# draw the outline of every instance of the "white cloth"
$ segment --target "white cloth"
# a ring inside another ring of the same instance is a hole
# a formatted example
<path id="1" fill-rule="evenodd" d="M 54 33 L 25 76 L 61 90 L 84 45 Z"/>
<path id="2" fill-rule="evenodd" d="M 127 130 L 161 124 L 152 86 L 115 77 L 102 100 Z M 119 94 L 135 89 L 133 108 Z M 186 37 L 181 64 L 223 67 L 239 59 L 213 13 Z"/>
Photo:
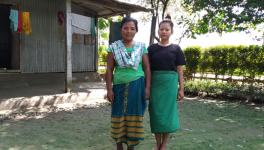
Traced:
<path id="1" fill-rule="evenodd" d="M 110 45 L 108 51 L 113 53 L 114 58 L 117 63 L 119 67 L 123 68 L 127 68 L 130 67 L 136 70 L 138 69 L 138 66 L 142 58 L 144 52 L 145 46 L 145 44 L 140 42 L 135 42 L 133 45 L 133 50 L 130 56 L 128 53 L 125 46 L 121 40 L 117 40 L 119 41 L 116 41 Z"/>
<path id="2" fill-rule="evenodd" d="M 91 30 L 90 32 L 91 26 L 91 18 L 89 17 L 84 16 L 72 13 L 72 31 L 73 33 L 82 34 L 91 34 Z"/>

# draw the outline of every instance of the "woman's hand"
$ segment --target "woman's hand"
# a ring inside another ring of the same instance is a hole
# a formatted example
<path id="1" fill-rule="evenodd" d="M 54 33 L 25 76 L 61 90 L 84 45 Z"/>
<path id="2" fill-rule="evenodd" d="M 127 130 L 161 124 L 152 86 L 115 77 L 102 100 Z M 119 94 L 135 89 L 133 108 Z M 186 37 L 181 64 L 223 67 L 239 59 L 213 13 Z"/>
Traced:
<path id="1" fill-rule="evenodd" d="M 177 71 L 179 75 L 179 87 L 178 96 L 178 100 L 181 101 L 184 97 L 184 85 L 183 70 L 181 65 L 179 66 L 177 66 Z"/>
<path id="2" fill-rule="evenodd" d="M 149 88 L 145 88 L 145 99 L 148 100 L 149 100 L 150 96 L 150 89 Z"/>
<path id="3" fill-rule="evenodd" d="M 113 90 L 107 90 L 107 97 L 108 101 L 112 103 L 114 99 L 114 94 Z"/>
<path id="4" fill-rule="evenodd" d="M 114 64 L 115 63 L 113 54 L 112 53 L 108 53 L 107 58 L 107 62 L 106 77 L 106 85 L 107 93 L 106 97 L 108 101 L 112 103 L 114 99 L 114 93 L 112 89 L 112 80 L 113 76 Z"/>
<path id="5" fill-rule="evenodd" d="M 150 92 L 151 82 L 150 84 L 151 79 L 151 75 L 150 68 L 149 59 L 147 54 L 144 54 L 143 57 L 143 66 L 145 77 L 145 99 L 149 99 L 150 97 Z"/>
<path id="6" fill-rule="evenodd" d="M 178 92 L 178 100 L 181 101 L 183 100 L 184 96 L 184 90 L 182 89 L 181 88 Z"/>

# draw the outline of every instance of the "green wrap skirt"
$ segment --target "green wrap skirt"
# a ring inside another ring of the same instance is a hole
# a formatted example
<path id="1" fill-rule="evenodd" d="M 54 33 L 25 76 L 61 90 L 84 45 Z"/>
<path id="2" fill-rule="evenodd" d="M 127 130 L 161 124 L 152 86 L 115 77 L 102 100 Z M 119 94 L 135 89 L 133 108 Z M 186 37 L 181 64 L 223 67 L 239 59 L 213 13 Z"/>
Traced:
<path id="1" fill-rule="evenodd" d="M 178 86 L 178 73 L 173 71 L 153 71 L 152 74 L 151 89 L 151 93 L 149 105 L 150 124 L 152 133 L 168 133 L 175 132 L 178 128 L 179 130 L 179 123 L 178 108 L 177 104 Z"/>

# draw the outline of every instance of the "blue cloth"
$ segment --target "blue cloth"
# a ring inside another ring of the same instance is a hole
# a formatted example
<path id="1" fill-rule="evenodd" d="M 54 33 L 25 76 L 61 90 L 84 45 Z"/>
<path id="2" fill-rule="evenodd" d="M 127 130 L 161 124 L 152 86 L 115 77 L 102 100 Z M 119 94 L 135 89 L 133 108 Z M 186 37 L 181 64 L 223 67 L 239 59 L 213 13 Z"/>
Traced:
<path id="1" fill-rule="evenodd" d="M 96 37 L 96 22 L 95 18 L 91 17 L 91 24 L 90 29 L 92 37 Z"/>
<path id="2" fill-rule="evenodd" d="M 10 22 L 10 26 L 11 30 L 16 32 L 18 28 L 18 10 L 11 9 L 10 12 L 10 17 L 9 15 Z"/>
<path id="3" fill-rule="evenodd" d="M 145 96 L 145 92 L 144 94 L 145 88 L 145 82 L 144 77 L 141 77 L 141 78 L 126 84 L 119 84 L 113 85 L 114 97 L 115 98 L 113 103 L 112 106 L 112 116 L 116 116 L 117 117 L 125 115 L 141 115 L 141 117 L 144 113 L 146 105 Z"/>
<path id="4" fill-rule="evenodd" d="M 110 28 L 109 41 L 109 45 L 118 40 L 121 40 L 122 39 L 121 34 L 120 28 L 121 26 L 121 22 L 111 22 L 110 24 Z"/>
<path id="5" fill-rule="evenodd" d="M 112 104 L 111 125 L 112 128 L 111 133 L 112 138 L 114 139 L 116 143 L 126 143 L 129 147 L 133 147 L 138 144 L 139 144 L 140 140 L 144 140 L 144 127 L 143 118 L 146 107 L 145 93 L 145 82 L 144 77 L 139 78 L 139 79 L 126 84 L 117 84 L 113 86 L 114 96 L 114 100 Z"/>

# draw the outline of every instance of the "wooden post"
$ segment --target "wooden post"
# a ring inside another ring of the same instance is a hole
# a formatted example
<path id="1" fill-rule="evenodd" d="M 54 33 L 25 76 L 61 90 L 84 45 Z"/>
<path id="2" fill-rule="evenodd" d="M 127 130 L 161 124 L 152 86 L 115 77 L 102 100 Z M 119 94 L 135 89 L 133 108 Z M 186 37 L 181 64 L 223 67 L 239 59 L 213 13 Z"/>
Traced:
<path id="1" fill-rule="evenodd" d="M 96 35 L 95 39 L 96 37 L 95 50 L 95 56 L 94 61 L 95 59 L 95 63 L 94 68 L 95 66 L 94 70 L 97 72 L 99 69 L 98 65 L 99 66 L 98 62 L 99 54 L 98 56 L 99 42 L 99 29 L 98 24 L 99 20 L 98 22 L 98 17 L 95 17 L 95 23 L 96 31 Z"/>
<path id="2" fill-rule="evenodd" d="M 70 92 L 72 87 L 72 61 L 71 57 L 72 45 L 72 26 L 71 9 L 71 0 L 65 0 L 66 2 L 66 24 L 65 28 L 66 38 L 65 42 L 66 44 L 65 49 L 66 47 L 65 54 L 65 92 Z"/>

